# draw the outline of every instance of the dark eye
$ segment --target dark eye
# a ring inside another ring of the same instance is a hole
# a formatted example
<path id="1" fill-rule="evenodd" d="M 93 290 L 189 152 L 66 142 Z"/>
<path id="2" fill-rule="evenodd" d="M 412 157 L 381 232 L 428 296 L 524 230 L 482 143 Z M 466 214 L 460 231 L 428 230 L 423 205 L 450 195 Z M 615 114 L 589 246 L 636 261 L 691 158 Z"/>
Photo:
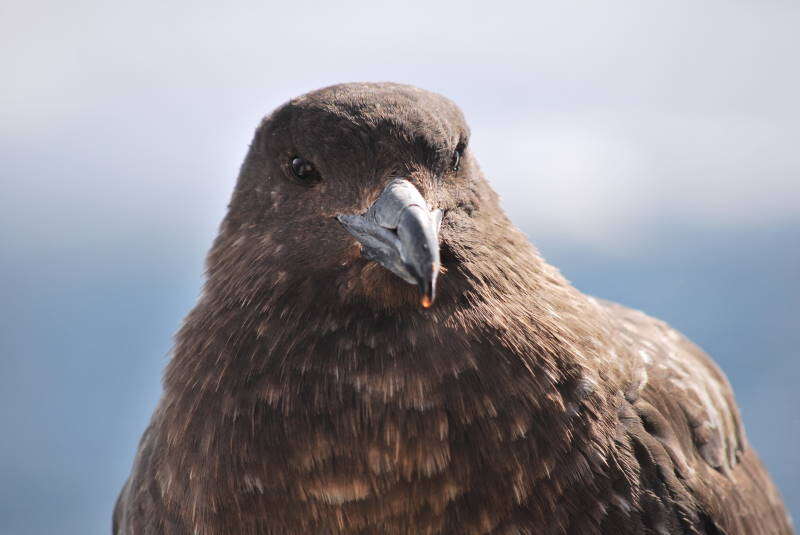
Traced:
<path id="1" fill-rule="evenodd" d="M 461 161 L 463 154 L 464 148 L 463 144 L 459 144 L 459 145 L 454 152 L 451 165 L 452 171 L 457 172 L 459 169 Z"/>
<path id="2" fill-rule="evenodd" d="M 300 157 L 295 157 L 291 159 L 290 165 L 292 172 L 296 178 L 305 184 L 309 185 L 319 181 L 321 178 L 314 165 L 310 162 Z"/>

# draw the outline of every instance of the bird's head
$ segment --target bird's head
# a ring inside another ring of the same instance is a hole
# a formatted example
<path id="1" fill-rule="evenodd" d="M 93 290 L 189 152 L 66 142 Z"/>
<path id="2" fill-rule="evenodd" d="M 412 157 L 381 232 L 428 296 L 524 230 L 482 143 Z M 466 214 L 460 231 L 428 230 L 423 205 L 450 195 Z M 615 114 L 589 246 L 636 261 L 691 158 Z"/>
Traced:
<path id="1" fill-rule="evenodd" d="M 228 290 L 257 290 L 262 282 L 292 284 L 294 293 L 334 292 L 347 301 L 371 301 L 383 306 L 431 306 L 437 294 L 437 282 L 455 257 L 447 242 L 456 242 L 464 219 L 483 202 L 496 203 L 496 196 L 487 187 L 469 149 L 469 130 L 459 108 L 443 96 L 408 86 L 383 82 L 334 85 L 291 100 L 266 117 L 259 126 L 242 169 L 226 220 L 209 261 L 210 274 L 223 280 Z"/>

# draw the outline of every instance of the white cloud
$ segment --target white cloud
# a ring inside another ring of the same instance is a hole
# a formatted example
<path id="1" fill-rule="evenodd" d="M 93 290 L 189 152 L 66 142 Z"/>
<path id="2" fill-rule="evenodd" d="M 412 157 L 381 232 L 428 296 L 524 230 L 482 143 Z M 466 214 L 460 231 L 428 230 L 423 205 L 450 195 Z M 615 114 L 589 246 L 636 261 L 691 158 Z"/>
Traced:
<path id="1" fill-rule="evenodd" d="M 581 243 L 633 245 L 655 227 L 682 227 L 777 225 L 800 222 L 800 155 L 793 147 L 800 129 L 793 121 L 766 120 L 759 117 L 685 115 L 656 113 L 640 114 L 611 114 L 606 112 L 575 115 L 558 114 L 523 118 L 505 128 L 487 129 L 476 136 L 476 147 L 488 176 L 504 198 L 504 203 L 514 219 L 537 234 L 556 236 Z"/>

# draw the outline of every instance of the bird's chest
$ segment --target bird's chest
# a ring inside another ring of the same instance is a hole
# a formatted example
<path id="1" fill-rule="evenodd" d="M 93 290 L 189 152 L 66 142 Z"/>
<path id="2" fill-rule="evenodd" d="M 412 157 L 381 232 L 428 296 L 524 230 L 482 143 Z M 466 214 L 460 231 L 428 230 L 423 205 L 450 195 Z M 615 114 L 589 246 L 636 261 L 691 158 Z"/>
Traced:
<path id="1" fill-rule="evenodd" d="M 510 374 L 504 390 L 493 388 L 495 376 L 467 366 L 457 369 L 405 368 L 379 374 L 353 374 L 330 381 L 307 382 L 293 385 L 293 398 L 283 398 L 268 388 L 257 395 L 220 437 L 213 458 L 201 458 L 204 469 L 220 465 L 219 480 L 202 487 L 219 489 L 219 502 L 229 504 L 220 508 L 221 518 L 252 514 L 254 523 L 267 533 L 325 533 L 329 526 L 340 526 L 330 533 L 381 532 L 394 525 L 398 532 L 448 532 L 445 526 L 472 524 L 477 527 L 497 525 L 530 496 L 536 483 L 557 464 L 554 445 L 568 438 L 560 436 L 547 413 L 546 400 L 536 399 Z M 237 509 L 242 502 L 251 504 L 245 512 Z M 538 438 L 533 428 L 548 432 Z"/>
<path id="2" fill-rule="evenodd" d="M 541 377 L 490 341 L 479 343 L 453 334 L 445 339 L 416 334 L 397 344 L 383 344 L 365 339 L 357 345 L 340 340 L 318 345 L 316 354 L 294 358 L 295 368 L 254 375 L 244 387 L 225 389 L 210 405 L 215 407 L 196 422 L 194 451 L 189 500 L 214 511 L 221 531 L 245 520 L 255 526 L 253 533 L 482 533 L 501 523 L 535 495 L 536 484 L 553 472 L 575 431 L 563 426 L 567 412 L 572 410 L 556 391 L 542 392 Z"/>
<path id="3" fill-rule="evenodd" d="M 514 503 L 513 493 L 506 480 L 510 475 L 520 481 L 534 477 L 524 465 L 509 466 L 509 462 L 526 448 L 524 441 L 513 442 L 511 425 L 473 421 L 468 425 L 436 404 L 423 408 L 384 406 L 358 402 L 341 411 L 324 415 L 284 416 L 256 431 L 254 443 L 246 448 L 252 455 L 238 459 L 236 472 L 227 475 L 228 484 L 233 482 L 240 501 L 254 504 L 247 512 L 262 531 L 268 533 L 384 533 L 393 528 L 400 533 L 450 533 L 444 528 L 452 522 L 453 514 L 469 517 L 485 506 L 474 504 L 485 500 Z M 487 509 L 482 518 L 474 516 L 474 522 L 497 522 L 505 513 L 502 509 Z M 220 511 L 232 520 L 240 515 L 233 506 Z M 504 434 L 509 440 L 504 444 L 498 434 Z"/>

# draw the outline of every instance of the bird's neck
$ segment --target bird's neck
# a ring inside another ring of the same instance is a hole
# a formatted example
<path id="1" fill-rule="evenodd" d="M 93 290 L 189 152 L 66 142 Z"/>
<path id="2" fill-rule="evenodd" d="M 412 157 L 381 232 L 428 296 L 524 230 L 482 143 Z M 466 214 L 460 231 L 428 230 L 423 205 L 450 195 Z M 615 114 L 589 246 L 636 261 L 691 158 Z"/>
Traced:
<path id="1" fill-rule="evenodd" d="M 274 281 L 267 304 L 222 301 L 208 292 L 188 318 L 178 337 L 176 349 L 165 378 L 166 397 L 181 407 L 175 417 L 190 419 L 200 408 L 213 406 L 222 411 L 256 411 L 258 407 L 282 414 L 325 414 L 359 407 L 373 414 L 467 403 L 467 399 L 444 399 L 448 395 L 464 395 L 472 403 L 499 394 L 492 389 L 516 388 L 545 407 L 551 399 L 554 415 L 584 402 L 601 382 L 590 360 L 605 348 L 596 347 L 605 327 L 593 304 L 563 280 L 558 271 L 542 262 L 522 237 L 494 243 L 491 249 L 462 252 L 441 279 L 439 301 L 429 311 L 415 307 L 377 309 L 364 303 L 337 303 L 326 286 L 298 286 L 294 280 Z M 322 299 L 310 300 L 296 292 L 316 292 Z"/>

